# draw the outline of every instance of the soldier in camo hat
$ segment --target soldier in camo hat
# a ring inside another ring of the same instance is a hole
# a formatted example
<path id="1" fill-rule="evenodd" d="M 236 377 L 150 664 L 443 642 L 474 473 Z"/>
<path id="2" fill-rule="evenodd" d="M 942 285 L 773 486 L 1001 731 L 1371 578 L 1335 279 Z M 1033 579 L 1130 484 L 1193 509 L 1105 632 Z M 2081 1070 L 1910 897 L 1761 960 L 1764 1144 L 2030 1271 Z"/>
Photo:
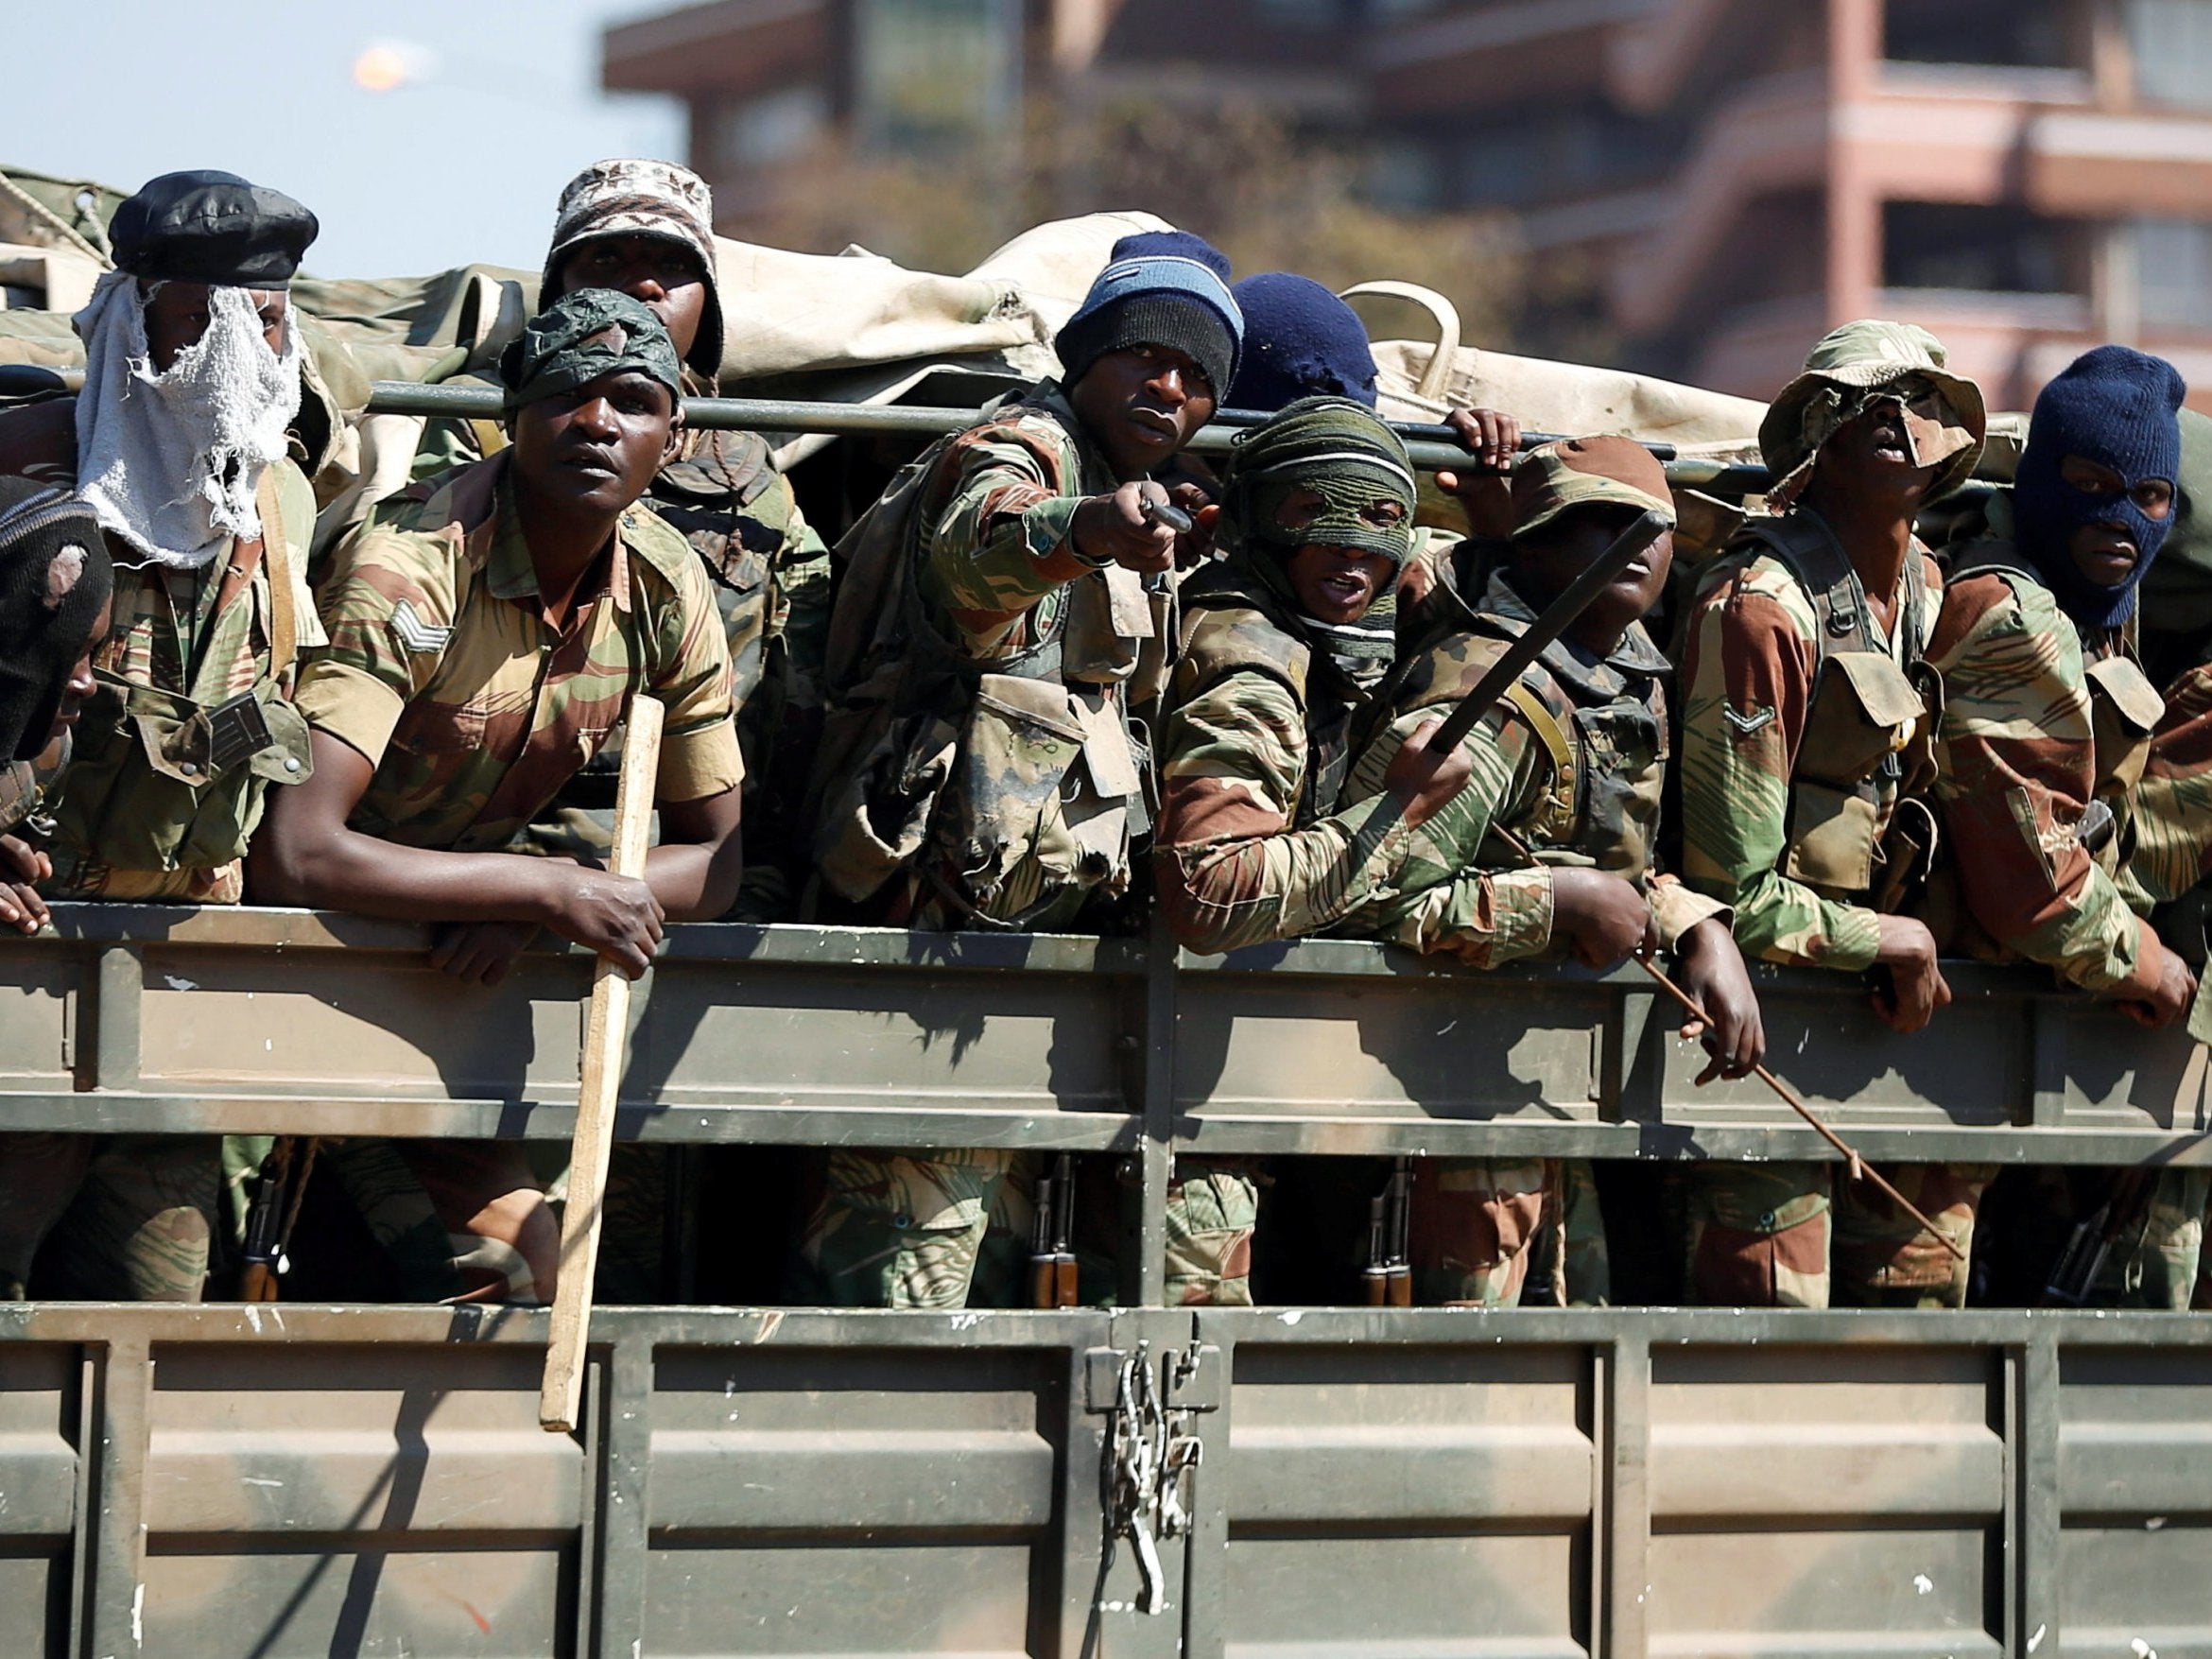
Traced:
<path id="1" fill-rule="evenodd" d="M 649 505 L 691 542 L 713 583 L 733 661 L 739 734 L 746 759 L 747 873 L 734 916 L 754 921 L 791 920 L 806 838 L 792 820 L 821 724 L 820 670 L 828 617 L 830 569 L 826 547 L 805 520 L 760 434 L 687 430 L 683 448 L 654 480 Z M 561 193 L 539 295 L 543 306 L 578 288 L 600 287 L 629 294 L 660 316 L 683 364 L 685 395 L 713 395 L 724 358 L 724 330 L 711 192 L 700 175 L 672 162 L 620 157 L 596 163 L 572 179 Z M 418 480 L 495 451 L 506 442 L 495 423 L 431 422 L 413 469 Z M 606 813 L 564 804 L 535 838 L 549 851 L 605 851 Z M 610 752 L 579 789 L 603 796 L 617 756 Z"/>
<path id="2" fill-rule="evenodd" d="M 1663 535 L 1527 668 L 1465 743 L 1471 782 L 1413 836 L 1393 881 L 1348 915 L 1339 927 L 1482 967 L 1558 952 L 1602 969 L 1653 944 L 1673 954 L 1676 975 L 1714 1017 L 1713 1028 L 1685 1027 L 1685 1037 L 1702 1037 L 1713 1058 L 1700 1080 L 1745 1075 L 1764 1052 L 1760 1013 L 1723 905 L 1657 870 L 1660 803 L 1670 745 L 1664 686 L 1670 670 L 1641 621 L 1665 590 L 1671 561 L 1671 535 Z M 1662 467 L 1643 446 L 1624 438 L 1595 437 L 1548 445 L 1523 458 L 1512 477 L 1513 534 L 1507 541 L 1466 540 L 1437 563 L 1437 585 L 1405 623 L 1409 646 L 1366 720 L 1343 799 L 1373 800 L 1409 742 L 1437 714 L 1449 713 L 1546 608 L 1646 510 L 1675 516 Z M 1598 1304 L 1611 1299 L 1607 1253 L 1589 1165 L 1577 1159 L 1419 1159 L 1414 1171 L 1410 1255 L 1418 1302 L 1512 1306 L 1540 1270 L 1551 1303 Z"/>
<path id="3" fill-rule="evenodd" d="M 1922 665 L 1943 596 L 1939 568 L 1912 531 L 1917 512 L 1971 475 L 1986 427 L 1979 390 L 1947 370 L 1942 343 L 1910 324 L 1864 320 L 1824 336 L 1761 424 L 1761 449 L 1776 479 L 1773 515 L 1752 522 L 1703 574 L 1685 631 L 1682 775 L 1684 876 L 1692 887 L 1735 907 L 1735 937 L 1746 952 L 1768 960 L 1878 975 L 1875 1010 L 1898 1031 L 1918 1031 L 1950 997 L 1925 922 L 1882 908 L 1911 897 L 1892 876 L 1913 868 L 1905 834 L 1930 821 L 1926 805 L 1907 806 L 1933 782 L 1932 675 Z M 1701 1166 L 1688 1181 L 1691 1290 L 1705 1303 L 1826 1306 L 1830 1300 L 1831 1208 L 1851 1206 L 1854 1270 L 1834 1288 L 1840 1302 L 1959 1302 L 1965 1280 L 1914 1223 L 1832 1184 L 1832 1165 L 1772 1163 Z M 1889 1172 L 1961 1245 L 1969 1241 L 1985 1171 L 1918 1166 Z"/>

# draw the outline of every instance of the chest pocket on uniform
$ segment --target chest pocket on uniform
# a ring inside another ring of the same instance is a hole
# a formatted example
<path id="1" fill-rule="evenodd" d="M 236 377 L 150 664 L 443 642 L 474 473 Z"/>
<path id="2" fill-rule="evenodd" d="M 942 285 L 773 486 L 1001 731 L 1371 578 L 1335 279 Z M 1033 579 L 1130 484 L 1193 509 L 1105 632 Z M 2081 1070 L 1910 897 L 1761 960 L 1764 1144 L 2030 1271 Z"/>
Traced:
<path id="1" fill-rule="evenodd" d="M 1867 650 L 1830 654 L 1821 669 L 1797 759 L 1797 775 L 1835 786 L 1852 786 L 1872 779 L 1885 761 L 1908 744 L 1926 708 L 1904 671 L 1886 654 Z"/>
<path id="2" fill-rule="evenodd" d="M 1573 719 L 1582 756 L 1580 811 L 1574 844 L 1599 868 L 1634 881 L 1649 868 L 1659 819 L 1667 749 L 1664 725 L 1650 707 L 1620 699 L 1594 708 L 1577 708 Z"/>
<path id="3" fill-rule="evenodd" d="M 1872 884 L 1883 791 L 1875 781 L 1885 763 L 1909 744 L 1927 709 L 1903 670 L 1886 654 L 1861 651 L 1830 654 L 1820 671 L 1790 787 L 1790 840 L 1784 865 L 1785 873 L 1810 886 L 1843 893 L 1864 892 Z"/>
<path id="4" fill-rule="evenodd" d="M 2100 798 L 2124 795 L 2139 782 L 2144 769 L 2152 734 L 2165 711 L 2164 700 L 2133 659 L 2116 654 L 2089 665 L 2085 671 L 2092 705 L 2096 780 L 2095 792 Z"/>

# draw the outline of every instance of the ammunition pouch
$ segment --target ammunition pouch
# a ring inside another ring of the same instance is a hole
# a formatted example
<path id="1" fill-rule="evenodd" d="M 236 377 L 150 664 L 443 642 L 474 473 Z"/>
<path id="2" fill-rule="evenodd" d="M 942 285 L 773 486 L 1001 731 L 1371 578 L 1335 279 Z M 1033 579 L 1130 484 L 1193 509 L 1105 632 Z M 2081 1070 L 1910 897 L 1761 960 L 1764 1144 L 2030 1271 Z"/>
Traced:
<path id="1" fill-rule="evenodd" d="M 816 814 L 815 855 L 824 881 L 841 897 L 856 902 L 872 899 L 919 854 L 954 762 L 959 734 L 950 721 L 933 708 L 894 714 L 880 702 L 864 700 L 832 708 L 824 721 L 820 776 L 827 781 Z"/>
<path id="2" fill-rule="evenodd" d="M 1051 682 L 987 673 L 979 678 L 960 737 L 942 821 L 947 855 L 968 898 L 986 906 L 1019 866 L 1034 862 L 1047 890 L 1060 890 L 1077 881 L 1082 855 L 1061 809 L 1063 791 L 1086 745 L 1087 732 L 1079 707 L 1066 688 Z"/>
<path id="3" fill-rule="evenodd" d="M 2165 711 L 2165 702 L 2137 664 L 2127 655 L 2114 654 L 2087 665 L 2084 671 L 2091 701 L 2096 776 L 2095 794 L 2102 800 L 2122 797 L 2141 780 L 2153 733 Z"/>
<path id="4" fill-rule="evenodd" d="M 1790 788 L 1789 837 L 1784 866 L 1786 875 L 1818 889 L 1852 893 L 1867 892 L 1874 882 L 1883 777 L 1893 789 L 1903 766 L 1900 757 L 1927 711 L 1904 671 L 1887 655 L 1870 650 L 1830 653 L 1821 665 Z"/>
<path id="5" fill-rule="evenodd" d="M 1840 787 L 1852 787 L 1870 781 L 1912 740 L 1917 723 L 1927 712 L 1905 671 L 1885 653 L 1849 650 L 1825 657 L 1818 675 L 1796 765 L 1797 776 Z"/>
<path id="6" fill-rule="evenodd" d="M 100 864 L 133 872 L 218 868 L 242 856 L 263 812 L 265 791 L 270 784 L 298 784 L 313 774 L 308 725 L 268 679 L 213 707 L 102 672 L 78 728 L 69 781 L 56 810 L 62 838 Z"/>

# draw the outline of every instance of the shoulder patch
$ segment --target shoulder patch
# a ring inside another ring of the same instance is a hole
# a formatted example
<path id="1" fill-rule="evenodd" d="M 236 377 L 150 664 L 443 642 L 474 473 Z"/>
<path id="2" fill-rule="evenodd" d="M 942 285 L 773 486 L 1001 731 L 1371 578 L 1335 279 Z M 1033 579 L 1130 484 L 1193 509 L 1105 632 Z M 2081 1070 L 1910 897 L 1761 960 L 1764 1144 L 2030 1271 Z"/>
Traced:
<path id="1" fill-rule="evenodd" d="M 403 598 L 396 605 L 391 614 L 390 625 L 393 634 L 406 650 L 413 653 L 441 653 L 447 648 L 453 633 L 452 627 L 430 625 L 414 607 L 411 600 Z"/>
<path id="2" fill-rule="evenodd" d="M 1723 704 L 1721 708 L 1722 717 L 1736 735 L 1739 738 L 1750 736 L 1773 722 L 1777 717 L 1775 708 L 1770 705 L 1762 706 L 1747 712 Z"/>

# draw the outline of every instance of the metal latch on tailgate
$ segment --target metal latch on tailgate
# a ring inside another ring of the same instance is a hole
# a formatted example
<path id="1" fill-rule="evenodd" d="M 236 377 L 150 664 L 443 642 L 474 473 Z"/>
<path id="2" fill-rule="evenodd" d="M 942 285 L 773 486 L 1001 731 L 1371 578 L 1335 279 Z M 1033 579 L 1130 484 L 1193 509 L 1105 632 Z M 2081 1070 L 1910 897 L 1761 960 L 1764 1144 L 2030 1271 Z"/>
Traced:
<path id="1" fill-rule="evenodd" d="M 1136 1555 L 1144 1585 L 1137 1605 L 1148 1616 L 1166 1611 L 1166 1584 L 1158 1551 L 1159 1542 L 1185 1535 L 1190 1529 L 1190 1484 L 1203 1458 L 1203 1445 L 1192 1424 L 1196 1413 L 1219 1408 L 1219 1349 L 1200 1343 L 1164 1354 L 1155 1368 L 1149 1341 L 1140 1341 L 1132 1353 L 1101 1348 L 1088 1352 L 1086 1380 L 1088 1408 L 1111 1414 L 1103 1475 L 1115 1538 L 1128 1537 Z"/>

